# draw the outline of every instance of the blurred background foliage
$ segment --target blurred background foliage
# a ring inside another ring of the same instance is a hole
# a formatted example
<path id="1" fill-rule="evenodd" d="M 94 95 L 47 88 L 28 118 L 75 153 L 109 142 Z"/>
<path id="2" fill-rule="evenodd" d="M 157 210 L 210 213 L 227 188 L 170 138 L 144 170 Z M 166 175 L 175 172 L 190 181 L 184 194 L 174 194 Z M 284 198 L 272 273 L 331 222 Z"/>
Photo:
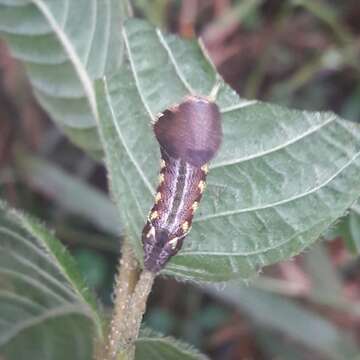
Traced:
<path id="1" fill-rule="evenodd" d="M 184 339 L 200 348 L 213 359 L 356 359 L 360 351 L 360 205 L 330 229 L 322 242 L 291 261 L 269 267 L 256 279 L 249 284 L 232 283 L 218 286 L 183 283 L 170 278 L 161 278 L 156 282 L 145 319 L 146 323 L 156 330 Z M 356 0 L 338 1 L 332 0 L 132 0 L 136 16 L 147 18 L 158 26 L 187 38 L 201 36 L 212 60 L 226 81 L 232 85 L 242 97 L 256 98 L 306 110 L 331 110 L 352 121 L 360 121 L 360 2 Z M 48 223 L 73 253 L 89 284 L 108 309 L 111 305 L 113 280 L 121 240 L 116 235 L 122 232 L 113 206 L 107 196 L 107 181 L 104 167 L 73 146 L 48 118 L 35 101 L 21 66 L 12 59 L 4 43 L 0 43 L 0 196 L 13 205 L 36 215 Z"/>

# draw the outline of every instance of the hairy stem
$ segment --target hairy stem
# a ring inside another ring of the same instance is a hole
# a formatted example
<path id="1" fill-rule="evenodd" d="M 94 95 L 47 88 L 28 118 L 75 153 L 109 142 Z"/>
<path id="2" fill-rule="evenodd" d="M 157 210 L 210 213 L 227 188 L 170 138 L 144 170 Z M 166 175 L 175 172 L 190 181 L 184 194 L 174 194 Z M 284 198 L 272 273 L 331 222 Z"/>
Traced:
<path id="1" fill-rule="evenodd" d="M 130 302 L 139 277 L 139 265 L 130 246 L 125 241 L 122 248 L 122 255 L 119 266 L 118 274 L 115 283 L 115 290 L 114 288 L 115 298 L 114 309 L 109 331 L 108 340 L 104 351 L 105 355 L 101 357 L 98 357 L 98 360 L 112 360 L 116 359 L 119 346 L 123 341 L 126 331 L 124 324 L 127 323 L 126 318 Z"/>
<path id="2" fill-rule="evenodd" d="M 141 274 L 138 282 L 136 286 L 130 302 L 128 310 L 128 314 L 126 322 L 126 327 L 127 329 L 125 341 L 126 341 L 125 349 L 124 349 L 127 354 L 127 360 L 133 360 L 135 357 L 135 342 L 138 337 L 142 319 L 146 309 L 146 305 L 148 297 L 151 291 L 152 287 L 156 274 L 148 271 L 144 270 Z"/>

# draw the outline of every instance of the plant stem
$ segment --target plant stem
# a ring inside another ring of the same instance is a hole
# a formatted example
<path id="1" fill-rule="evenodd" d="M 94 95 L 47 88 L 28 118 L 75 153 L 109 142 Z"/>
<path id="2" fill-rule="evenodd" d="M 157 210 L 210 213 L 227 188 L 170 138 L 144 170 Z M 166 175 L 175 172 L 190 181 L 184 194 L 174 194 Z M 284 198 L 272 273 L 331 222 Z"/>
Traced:
<path id="1" fill-rule="evenodd" d="M 114 309 L 109 331 L 108 340 L 104 350 L 106 360 L 111 360 L 115 359 L 119 348 L 119 344 L 123 341 L 124 327 L 126 320 L 127 311 L 130 303 L 131 297 L 137 283 L 139 276 L 139 266 L 131 248 L 125 241 L 122 247 L 122 257 L 119 266 L 118 275 L 115 281 L 115 290 L 114 288 L 115 298 Z M 103 360 L 105 357 L 98 357 L 98 360 Z"/>
<path id="2" fill-rule="evenodd" d="M 128 310 L 128 314 L 126 322 L 127 323 L 126 342 L 125 350 L 128 355 L 128 359 L 130 360 L 134 359 L 135 355 L 135 342 L 139 334 L 142 319 L 145 312 L 147 300 L 152 288 L 152 287 L 156 274 L 148 271 L 144 270 L 141 274 L 138 282 L 135 288 Z"/>

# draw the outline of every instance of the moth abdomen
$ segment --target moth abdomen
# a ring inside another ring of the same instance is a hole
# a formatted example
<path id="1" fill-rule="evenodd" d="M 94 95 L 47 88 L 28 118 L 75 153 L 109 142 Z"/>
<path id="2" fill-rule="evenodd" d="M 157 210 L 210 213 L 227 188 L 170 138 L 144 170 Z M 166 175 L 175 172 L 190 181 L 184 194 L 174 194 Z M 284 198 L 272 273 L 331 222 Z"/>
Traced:
<path id="1" fill-rule="evenodd" d="M 148 219 L 143 231 L 142 240 L 144 248 L 144 265 L 147 270 L 154 272 L 160 271 L 171 257 L 175 255 L 180 249 L 184 239 L 190 230 L 194 214 L 199 205 L 205 186 L 206 177 L 208 170 L 207 164 L 214 156 L 220 145 L 222 136 L 220 114 L 216 104 L 200 97 L 190 97 L 180 104 L 164 111 L 154 126 L 155 135 L 160 145 L 161 157 L 159 183 L 155 197 L 155 202 L 149 214 Z"/>

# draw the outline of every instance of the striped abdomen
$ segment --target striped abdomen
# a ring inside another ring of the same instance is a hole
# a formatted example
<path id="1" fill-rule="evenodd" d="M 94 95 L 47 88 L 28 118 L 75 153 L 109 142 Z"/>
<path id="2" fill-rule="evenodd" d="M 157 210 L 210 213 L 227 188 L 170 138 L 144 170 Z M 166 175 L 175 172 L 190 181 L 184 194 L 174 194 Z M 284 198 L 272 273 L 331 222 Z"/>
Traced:
<path id="1" fill-rule="evenodd" d="M 220 115 L 216 104 L 204 98 L 198 97 L 190 97 L 182 103 L 167 110 L 160 115 L 154 126 L 154 131 L 161 148 L 161 168 L 159 178 L 159 184 L 155 198 L 155 203 L 149 214 L 147 222 L 143 230 L 142 240 L 144 248 L 144 265 L 147 270 L 154 272 L 158 272 L 165 266 L 166 262 L 180 250 L 185 237 L 190 230 L 194 213 L 199 205 L 205 186 L 206 175 L 208 171 L 207 163 L 213 158 L 220 145 L 222 136 Z"/>

